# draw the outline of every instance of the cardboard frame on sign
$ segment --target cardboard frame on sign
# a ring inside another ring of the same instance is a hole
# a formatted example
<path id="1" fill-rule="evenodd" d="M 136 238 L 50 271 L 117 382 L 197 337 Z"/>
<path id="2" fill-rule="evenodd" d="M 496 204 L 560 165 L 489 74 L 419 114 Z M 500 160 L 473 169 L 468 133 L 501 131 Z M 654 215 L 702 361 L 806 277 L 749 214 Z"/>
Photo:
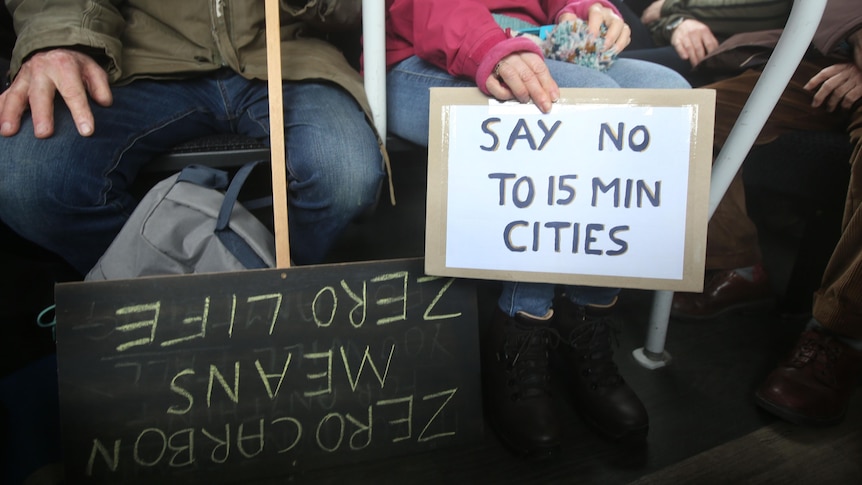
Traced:
<path id="1" fill-rule="evenodd" d="M 491 100 L 474 88 L 435 88 L 431 90 L 426 238 L 426 273 L 468 278 L 682 291 L 702 291 L 704 271 L 709 188 L 712 157 L 715 98 L 714 90 L 590 89 L 565 89 L 550 113 L 544 115 L 533 105 Z"/>

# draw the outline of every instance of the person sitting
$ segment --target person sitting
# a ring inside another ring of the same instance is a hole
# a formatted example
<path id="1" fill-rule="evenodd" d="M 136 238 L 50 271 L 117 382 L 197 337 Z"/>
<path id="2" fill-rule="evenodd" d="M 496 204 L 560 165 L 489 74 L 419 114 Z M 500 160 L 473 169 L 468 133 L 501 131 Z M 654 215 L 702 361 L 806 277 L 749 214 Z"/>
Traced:
<path id="1" fill-rule="evenodd" d="M 714 74 L 697 68 L 703 59 L 717 48 L 720 43 L 734 34 L 748 32 L 782 28 L 786 22 L 793 4 L 792 0 L 763 1 L 759 0 L 653 0 L 647 3 L 622 0 L 612 0 L 615 4 L 631 11 L 630 16 L 636 15 L 646 34 L 639 37 L 640 41 L 629 47 L 621 56 L 631 58 L 646 60 L 668 66 L 685 76 L 693 86 L 698 87 L 715 80 Z"/>
<path id="2" fill-rule="evenodd" d="M 472 87 L 496 99 L 533 103 L 539 111 L 547 113 L 560 95 L 560 87 L 627 88 L 691 88 L 682 76 L 664 66 L 631 59 L 617 59 L 605 71 L 572 63 L 546 59 L 534 40 L 511 33 L 522 28 L 584 20 L 594 38 L 603 38 L 605 48 L 620 51 L 630 42 L 630 28 L 622 21 L 617 10 L 606 0 L 539 1 L 535 0 L 388 0 L 386 29 L 388 121 L 390 132 L 420 146 L 428 146 L 430 87 Z M 650 426 L 646 408 L 622 376 L 613 360 L 610 320 L 620 289 L 567 285 L 558 297 L 554 284 L 506 281 L 495 307 L 492 322 L 481 338 L 483 385 L 491 423 L 505 444 L 518 453 L 529 455 L 550 453 L 561 445 L 562 427 L 549 388 L 549 354 L 563 362 L 568 387 L 574 390 L 576 404 L 584 417 L 602 433 L 614 439 L 643 438 Z M 561 345 L 551 345 L 560 335 Z"/>
<path id="3" fill-rule="evenodd" d="M 846 132 L 854 148 L 850 160 L 850 174 L 840 238 L 831 255 L 813 300 L 812 316 L 787 358 L 774 368 L 755 392 L 756 403 L 762 408 L 786 420 L 800 424 L 827 425 L 841 422 L 862 374 L 862 108 L 862 11 L 855 0 L 829 0 L 813 41 L 813 48 L 806 53 L 779 99 L 755 143 L 768 143 L 784 133 L 797 130 Z M 707 277 L 703 293 L 675 293 L 672 306 L 672 317 L 690 319 L 706 319 L 759 304 L 768 290 L 761 265 L 757 228 L 748 216 L 741 177 L 738 173 L 709 222 L 707 241 Z M 716 69 L 723 66 L 744 71 L 706 86 L 716 91 L 715 141 L 717 146 L 722 146 L 757 81 L 782 31 L 773 30 L 737 35 L 727 40 L 702 62 Z M 740 65 L 737 59 L 745 59 L 745 65 Z"/>
<path id="4" fill-rule="evenodd" d="M 63 1 L 22 0 L 8 3 L 18 31 L 11 62 L 11 83 L 0 99 L 0 219 L 22 237 L 66 259 L 80 274 L 86 274 L 113 240 L 138 202 L 130 189 L 139 172 L 152 160 L 179 144 L 208 135 L 237 132 L 269 145 L 270 132 L 263 2 L 189 0 L 166 5 L 156 0 L 111 1 L 107 0 Z M 301 265 L 320 262 L 350 220 L 376 204 L 386 170 L 381 140 L 373 126 L 360 74 L 326 38 L 328 29 L 353 28 L 361 20 L 360 2 L 341 2 L 336 9 L 314 2 L 281 2 L 282 78 L 292 260 Z"/>

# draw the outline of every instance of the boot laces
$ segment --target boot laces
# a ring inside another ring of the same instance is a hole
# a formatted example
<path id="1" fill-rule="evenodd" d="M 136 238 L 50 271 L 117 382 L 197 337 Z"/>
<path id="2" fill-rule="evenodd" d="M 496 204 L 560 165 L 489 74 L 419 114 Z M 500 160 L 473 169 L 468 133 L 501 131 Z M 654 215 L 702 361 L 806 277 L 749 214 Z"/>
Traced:
<path id="1" fill-rule="evenodd" d="M 549 348 L 556 345 L 559 340 L 559 334 L 551 328 L 542 326 L 535 326 L 528 329 L 510 329 L 500 359 L 505 362 L 509 378 L 508 383 L 512 391 L 512 399 L 517 400 L 522 398 L 546 395 L 550 394 L 549 353 Z"/>
<path id="2" fill-rule="evenodd" d="M 568 343 L 574 350 L 577 355 L 581 356 L 586 365 L 581 373 L 590 380 L 594 388 L 599 387 L 613 387 L 621 384 L 623 380 L 613 359 L 613 349 L 619 345 L 618 338 L 619 329 L 609 323 L 607 318 L 600 318 L 592 321 L 586 319 L 585 323 L 572 330 L 569 335 Z"/>
<path id="3" fill-rule="evenodd" d="M 791 358 L 789 364 L 790 366 L 801 369 L 808 366 L 812 368 L 819 380 L 830 385 L 836 385 L 836 377 L 833 370 L 842 353 L 840 346 L 834 345 L 831 339 L 824 340 L 811 337 L 806 337 Z"/>

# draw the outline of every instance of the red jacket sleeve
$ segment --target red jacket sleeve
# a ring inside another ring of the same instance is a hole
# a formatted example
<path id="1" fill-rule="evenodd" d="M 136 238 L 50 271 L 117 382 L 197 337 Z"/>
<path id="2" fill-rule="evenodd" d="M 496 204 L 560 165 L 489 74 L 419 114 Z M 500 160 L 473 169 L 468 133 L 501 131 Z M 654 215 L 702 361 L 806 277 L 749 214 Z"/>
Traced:
<path id="1" fill-rule="evenodd" d="M 485 2 L 475 0 L 392 0 L 388 12 L 390 18 L 387 35 L 399 37 L 411 44 L 415 55 L 439 67 L 456 76 L 464 76 L 474 79 L 480 62 L 491 48 L 507 39 L 505 32 L 496 24 Z"/>
<path id="2" fill-rule="evenodd" d="M 589 8 L 595 4 L 599 4 L 611 10 L 622 18 L 622 16 L 615 6 L 609 0 L 548 0 L 549 5 L 547 10 L 552 17 L 548 23 L 554 24 L 557 23 L 557 19 L 559 15 L 566 12 L 575 14 L 579 18 L 585 21 L 588 19 Z"/>
<path id="3" fill-rule="evenodd" d="M 390 59 L 401 59 L 414 55 L 445 70 L 452 75 L 472 79 L 484 93 L 486 79 L 500 59 L 514 52 L 529 51 L 541 55 L 541 49 L 526 38 L 510 38 L 494 19 L 490 11 L 501 11 L 538 25 L 554 23 L 561 12 L 569 11 L 584 19 L 591 4 L 599 3 L 615 10 L 607 0 L 387 0 L 387 54 Z"/>

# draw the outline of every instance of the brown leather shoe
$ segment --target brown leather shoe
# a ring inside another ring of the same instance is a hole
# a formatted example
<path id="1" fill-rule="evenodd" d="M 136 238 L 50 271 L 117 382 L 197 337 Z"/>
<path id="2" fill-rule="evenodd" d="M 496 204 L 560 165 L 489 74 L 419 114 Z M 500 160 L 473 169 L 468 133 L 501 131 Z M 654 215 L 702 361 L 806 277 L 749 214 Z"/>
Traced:
<path id="1" fill-rule="evenodd" d="M 822 331 L 808 330 L 801 335 L 790 357 L 773 370 L 755 393 L 756 402 L 762 408 L 784 419 L 797 424 L 820 425 L 832 425 L 843 421 L 851 396 L 857 388 L 862 370 L 862 352 L 855 350 L 840 340 Z"/>
<path id="2" fill-rule="evenodd" d="M 754 271 L 754 277 L 753 281 L 748 280 L 734 270 L 720 270 L 712 272 L 707 276 L 702 293 L 677 292 L 673 297 L 671 316 L 683 320 L 701 320 L 714 318 L 727 313 L 739 311 L 762 311 L 772 307 L 774 300 L 768 278 L 761 265 L 756 265 Z"/>

